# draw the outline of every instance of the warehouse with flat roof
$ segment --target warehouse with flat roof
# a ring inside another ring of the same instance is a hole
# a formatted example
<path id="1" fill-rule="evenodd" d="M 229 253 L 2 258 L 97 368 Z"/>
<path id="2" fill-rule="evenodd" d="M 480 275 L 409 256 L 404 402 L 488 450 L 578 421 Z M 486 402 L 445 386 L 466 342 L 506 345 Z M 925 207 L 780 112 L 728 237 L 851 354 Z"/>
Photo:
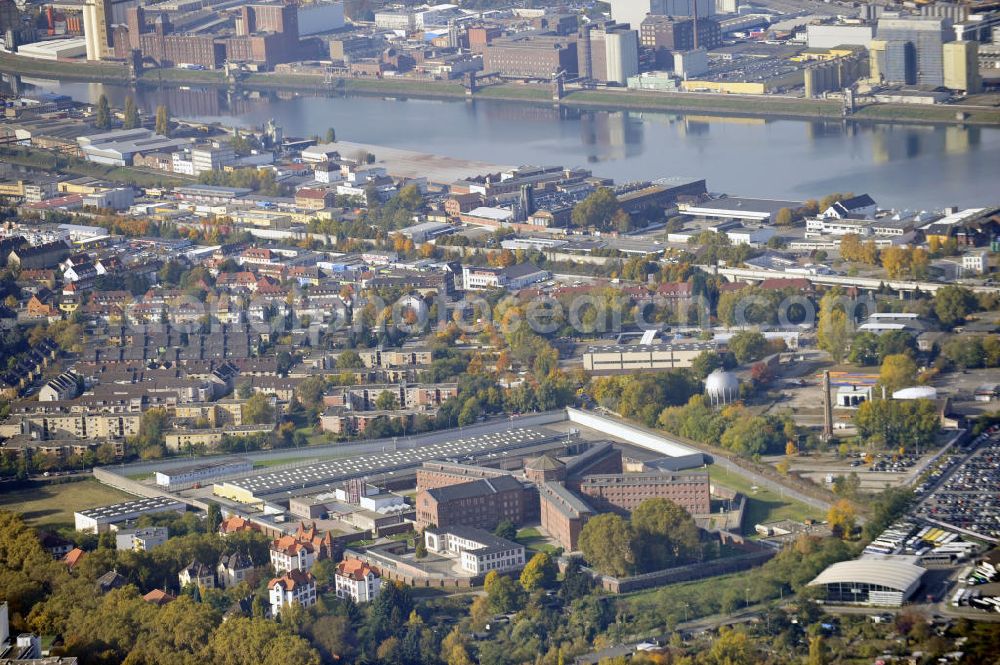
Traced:
<path id="1" fill-rule="evenodd" d="M 414 470 L 427 460 L 471 460 L 477 457 L 503 454 L 523 449 L 529 449 L 551 443 L 553 447 L 560 447 L 566 440 L 566 434 L 549 433 L 536 429 L 516 428 L 509 430 L 475 436 L 443 440 L 414 447 L 355 457 L 331 460 L 278 471 L 268 472 L 214 485 L 213 494 L 241 503 L 260 504 L 267 498 L 282 495 L 288 498 L 294 495 L 306 493 L 305 489 L 325 486 L 332 489 L 339 482 L 353 478 L 381 479 L 388 481 L 389 477 Z"/>
<path id="2" fill-rule="evenodd" d="M 149 497 L 121 503 L 75 512 L 75 530 L 99 533 L 108 532 L 112 525 L 123 524 L 137 520 L 140 516 L 169 512 L 185 513 L 186 505 L 180 501 L 166 497 Z"/>

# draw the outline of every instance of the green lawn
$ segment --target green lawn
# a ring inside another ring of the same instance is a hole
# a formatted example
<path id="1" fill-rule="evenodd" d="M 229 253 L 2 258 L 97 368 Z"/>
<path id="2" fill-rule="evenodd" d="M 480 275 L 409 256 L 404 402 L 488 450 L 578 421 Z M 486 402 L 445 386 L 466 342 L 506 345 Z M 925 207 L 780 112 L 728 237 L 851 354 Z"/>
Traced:
<path id="1" fill-rule="evenodd" d="M 549 543 L 545 536 L 536 528 L 530 527 L 519 530 L 515 538 L 517 542 L 523 545 L 527 551 L 532 553 L 543 552 L 551 553 L 557 550 L 558 548 Z"/>
<path id="2" fill-rule="evenodd" d="M 722 610 L 723 596 L 733 588 L 742 589 L 746 580 L 746 576 L 754 571 L 719 576 L 644 590 L 619 596 L 616 602 L 620 611 L 635 616 L 635 626 L 639 634 L 659 634 L 667 623 L 674 624 L 716 614 Z"/>
<path id="3" fill-rule="evenodd" d="M 161 69 L 144 69 L 142 76 L 143 81 L 153 82 L 151 83 L 162 82 L 207 83 L 214 83 L 218 84 L 225 83 L 225 76 L 221 71 L 202 70 L 180 69 L 169 68 Z"/>
<path id="4" fill-rule="evenodd" d="M 136 498 L 135 497 L 100 483 L 94 479 L 59 484 L 39 483 L 13 491 L 0 491 L 0 509 L 18 512 L 31 526 L 48 526 L 53 527 L 70 526 L 74 524 L 73 512 L 77 511 Z"/>
<path id="5" fill-rule="evenodd" d="M 712 483 L 737 491 L 745 495 L 748 500 L 747 511 L 743 521 L 744 533 L 753 533 L 754 525 L 763 522 L 785 519 L 800 520 L 809 519 L 823 519 L 822 513 L 816 509 L 781 494 L 762 487 L 754 490 L 752 482 L 743 476 L 711 464 L 708 468 Z"/>
<path id="6" fill-rule="evenodd" d="M 551 99 L 552 93 L 551 89 L 547 87 L 537 86 L 530 86 L 510 84 L 501 84 L 481 88 L 476 93 L 476 97 L 486 98 L 519 99 L 544 101 Z"/>

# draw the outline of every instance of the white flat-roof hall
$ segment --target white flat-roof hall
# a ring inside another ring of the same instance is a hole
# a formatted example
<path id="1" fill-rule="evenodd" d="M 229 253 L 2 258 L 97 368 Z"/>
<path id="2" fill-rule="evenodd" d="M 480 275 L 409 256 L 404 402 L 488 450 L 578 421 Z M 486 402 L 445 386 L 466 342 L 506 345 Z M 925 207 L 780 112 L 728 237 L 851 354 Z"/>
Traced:
<path id="1" fill-rule="evenodd" d="M 876 557 L 865 556 L 859 559 L 833 563 L 807 585 L 826 587 L 826 601 L 830 603 L 840 603 L 891 606 L 901 606 L 918 588 L 925 570 L 905 557 L 894 556 Z"/>
<path id="2" fill-rule="evenodd" d="M 182 513 L 186 510 L 186 506 L 183 502 L 166 497 L 151 497 L 79 511 L 74 513 L 76 530 L 100 533 L 108 531 L 111 525 L 121 524 L 135 520 L 143 515 L 160 513 L 172 511 Z"/>

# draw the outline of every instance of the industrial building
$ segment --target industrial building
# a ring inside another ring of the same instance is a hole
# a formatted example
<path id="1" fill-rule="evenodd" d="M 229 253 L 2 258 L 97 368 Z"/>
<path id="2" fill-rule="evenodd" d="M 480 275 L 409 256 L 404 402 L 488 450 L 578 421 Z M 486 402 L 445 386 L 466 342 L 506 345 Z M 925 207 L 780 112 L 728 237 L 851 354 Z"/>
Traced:
<path id="1" fill-rule="evenodd" d="M 813 587 L 824 587 L 826 592 L 825 599 L 827 603 L 842 604 L 855 604 L 898 607 L 911 597 L 918 588 L 925 569 L 902 557 L 891 556 L 883 557 L 866 556 L 860 559 L 833 563 L 807 585 Z"/>
<path id="2" fill-rule="evenodd" d="M 112 23 L 113 19 L 112 4 L 111 0 L 86 0 L 83 9 L 83 22 L 86 45 L 85 51 L 87 60 L 93 61 L 102 60 L 109 56 L 111 51 Z"/>
<path id="3" fill-rule="evenodd" d="M 970 94 L 982 92 L 982 80 L 979 73 L 979 43 L 975 41 L 955 41 L 943 44 L 944 70 L 944 86 L 950 89 L 957 90 Z"/>
<path id="4" fill-rule="evenodd" d="M 629 23 L 635 26 L 639 26 L 647 15 L 651 14 L 656 15 L 683 17 L 707 17 L 715 14 L 716 0 L 610 0 L 612 18 L 619 23 Z"/>
<path id="5" fill-rule="evenodd" d="M 172 152 L 187 144 L 188 140 L 167 138 L 143 127 L 133 129 L 123 129 L 92 135 L 78 137 L 77 142 L 85 159 L 92 162 L 114 166 L 130 166 L 135 154 L 154 152 Z"/>
<path id="6" fill-rule="evenodd" d="M 152 497 L 80 511 L 74 513 L 76 530 L 98 533 L 103 533 L 109 531 L 113 525 L 123 524 L 136 520 L 141 516 L 169 512 L 184 513 L 187 505 L 179 501 L 165 497 Z"/>
<path id="7" fill-rule="evenodd" d="M 461 459 L 492 455 L 496 456 L 536 447 L 561 448 L 566 442 L 565 435 L 548 434 L 539 430 L 517 428 L 507 431 L 436 442 L 372 455 L 334 460 L 250 476 L 242 479 L 218 483 L 213 486 L 213 494 L 241 503 L 262 504 L 267 496 L 308 494 L 308 489 L 333 485 L 352 478 L 382 478 L 385 482 L 392 476 L 401 476 L 410 473 L 424 461 L 454 458 Z"/>
<path id="8" fill-rule="evenodd" d="M 600 82 L 625 86 L 629 77 L 639 74 L 638 51 L 639 40 L 637 31 L 632 29 L 630 25 L 610 21 L 603 23 L 586 25 L 581 27 L 577 44 L 578 73 L 580 77 Z"/>
<path id="9" fill-rule="evenodd" d="M 574 73 L 578 72 L 577 46 L 574 40 L 563 36 L 530 34 L 497 39 L 483 48 L 483 71 L 487 73 L 497 73 L 501 76 L 515 78 L 528 78 L 549 80 L 561 72 Z"/>
<path id="10" fill-rule="evenodd" d="M 689 51 L 697 48 L 706 49 L 717 48 L 722 45 L 722 35 L 718 22 L 709 18 L 697 18 L 697 31 L 695 31 L 695 20 L 690 18 L 656 15 L 651 14 L 644 19 L 639 28 L 641 46 L 653 50 L 655 66 L 659 69 L 673 69 L 673 52 L 678 51 Z"/>
<path id="11" fill-rule="evenodd" d="M 18 55 L 31 58 L 46 60 L 58 60 L 76 58 L 86 55 L 87 49 L 87 43 L 86 38 L 77 38 L 57 39 L 32 43 L 19 46 L 17 51 Z"/>
<path id="12" fill-rule="evenodd" d="M 635 344 L 596 346 L 589 347 L 583 355 L 583 367 L 585 371 L 599 373 L 614 373 L 684 368 L 691 367 L 694 359 L 704 351 L 715 351 L 716 347 L 713 342 L 687 342 L 681 343 Z"/>
<path id="13" fill-rule="evenodd" d="M 858 46 L 869 48 L 875 33 L 875 26 L 870 24 L 852 23 L 835 23 L 833 24 L 810 24 L 806 26 L 807 46 L 811 49 L 830 49 L 842 46 Z"/>
<path id="14" fill-rule="evenodd" d="M 248 460 L 240 458 L 227 458 L 222 460 L 178 467 L 156 472 L 156 481 L 157 485 L 168 488 L 186 484 L 198 483 L 216 479 L 224 475 L 250 472 L 253 468 L 253 464 Z"/>
<path id="15" fill-rule="evenodd" d="M 877 41 L 872 43 L 872 59 L 879 61 L 871 69 L 874 79 L 876 72 L 884 82 L 914 85 L 944 86 L 944 44 L 954 39 L 951 22 L 948 18 L 884 16 L 878 20 Z"/>
<path id="16" fill-rule="evenodd" d="M 799 201 L 756 199 L 737 197 L 725 197 L 708 200 L 700 203 L 682 204 L 678 206 L 683 213 L 692 216 L 712 219 L 735 220 L 763 224 L 772 222 L 774 216 L 783 208 L 795 210 L 803 206 L 803 202 Z"/>

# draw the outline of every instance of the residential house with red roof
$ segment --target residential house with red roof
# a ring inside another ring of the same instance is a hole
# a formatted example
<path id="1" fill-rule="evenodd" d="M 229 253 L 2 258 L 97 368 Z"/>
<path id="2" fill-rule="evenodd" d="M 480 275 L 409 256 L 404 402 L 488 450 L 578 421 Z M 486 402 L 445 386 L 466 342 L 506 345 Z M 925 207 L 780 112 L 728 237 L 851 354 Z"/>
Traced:
<path id="1" fill-rule="evenodd" d="M 310 607 L 316 603 L 317 596 L 315 579 L 310 573 L 297 570 L 292 570 L 279 577 L 272 579 L 268 584 L 269 595 L 272 617 L 278 617 L 283 608 L 298 604 L 304 607 Z"/>
<path id="2" fill-rule="evenodd" d="M 371 602 L 381 590 L 381 577 L 370 565 L 357 559 L 349 558 L 339 563 L 335 571 L 335 583 L 336 595 L 340 598 L 350 598 L 357 603 Z"/>

